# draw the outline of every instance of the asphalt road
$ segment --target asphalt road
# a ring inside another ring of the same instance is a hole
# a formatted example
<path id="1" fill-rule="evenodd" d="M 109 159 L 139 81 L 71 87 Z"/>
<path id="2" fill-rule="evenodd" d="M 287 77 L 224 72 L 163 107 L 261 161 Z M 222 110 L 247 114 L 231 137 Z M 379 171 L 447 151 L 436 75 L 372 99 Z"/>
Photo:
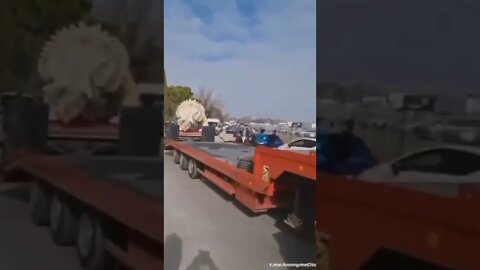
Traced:
<path id="1" fill-rule="evenodd" d="M 192 181 L 185 172 L 180 170 L 179 166 L 174 163 L 168 151 L 165 155 L 165 196 L 165 256 L 166 270 L 214 270 L 275 269 L 269 267 L 269 263 L 295 263 L 314 262 L 314 236 L 304 234 L 294 233 L 278 224 L 279 216 L 265 214 L 253 217 L 249 216 L 226 195 L 216 187 L 197 179 Z"/>
<path id="2" fill-rule="evenodd" d="M 51 238 L 47 227 L 40 227 L 33 225 L 30 219 L 27 200 L 28 196 L 27 188 L 26 184 L 0 184 L 0 269 L 29 270 L 43 269 L 54 270 L 81 270 L 75 253 L 75 249 L 71 247 L 62 247 L 56 246 Z"/>

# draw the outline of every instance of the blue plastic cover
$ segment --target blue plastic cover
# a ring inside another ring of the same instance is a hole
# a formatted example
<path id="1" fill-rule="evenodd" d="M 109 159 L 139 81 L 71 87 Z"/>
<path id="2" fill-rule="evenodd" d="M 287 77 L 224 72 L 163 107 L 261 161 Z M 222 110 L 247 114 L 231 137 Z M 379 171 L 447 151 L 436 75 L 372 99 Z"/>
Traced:
<path id="1" fill-rule="evenodd" d="M 260 133 L 256 135 L 256 143 L 259 145 L 261 145 L 269 147 L 273 147 L 275 148 L 280 146 L 284 144 L 280 137 L 279 136 L 275 134 Z"/>
<path id="2" fill-rule="evenodd" d="M 321 130 L 317 130 L 317 170 L 338 174 L 347 175 L 356 175 L 376 165 L 377 161 L 363 140 L 357 136 L 346 137 L 338 133 L 334 133 Z"/>

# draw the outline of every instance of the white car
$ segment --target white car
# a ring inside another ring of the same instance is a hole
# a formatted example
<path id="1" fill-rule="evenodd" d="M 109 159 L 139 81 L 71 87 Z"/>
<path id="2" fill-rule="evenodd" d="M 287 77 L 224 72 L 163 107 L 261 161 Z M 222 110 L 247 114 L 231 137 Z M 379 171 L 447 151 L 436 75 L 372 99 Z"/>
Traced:
<path id="1" fill-rule="evenodd" d="M 445 145 L 428 148 L 403 156 L 393 161 L 377 166 L 362 173 L 357 177 L 361 180 L 369 182 L 384 183 L 429 192 L 450 196 L 459 196 L 461 184 L 480 184 L 480 147 Z"/>
<path id="2" fill-rule="evenodd" d="M 290 142 L 286 144 L 280 145 L 277 149 L 281 150 L 296 151 L 315 151 L 316 149 L 316 139 L 308 138 L 304 138 L 300 139 L 297 139 Z"/>

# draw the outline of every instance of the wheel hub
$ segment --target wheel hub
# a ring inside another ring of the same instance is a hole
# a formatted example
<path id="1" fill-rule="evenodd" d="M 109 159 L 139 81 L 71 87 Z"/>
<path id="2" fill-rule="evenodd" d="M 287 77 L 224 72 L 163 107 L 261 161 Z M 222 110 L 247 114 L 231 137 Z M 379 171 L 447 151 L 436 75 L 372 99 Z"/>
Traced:
<path id="1" fill-rule="evenodd" d="M 188 165 L 188 172 L 191 174 L 193 174 L 193 164 L 194 166 L 193 162 L 189 162 Z"/>

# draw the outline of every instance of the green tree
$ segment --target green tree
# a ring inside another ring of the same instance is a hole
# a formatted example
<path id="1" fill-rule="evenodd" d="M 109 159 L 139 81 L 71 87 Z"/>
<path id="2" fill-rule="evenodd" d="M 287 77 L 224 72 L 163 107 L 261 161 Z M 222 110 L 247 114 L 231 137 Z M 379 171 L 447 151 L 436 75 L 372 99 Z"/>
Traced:
<path id="1" fill-rule="evenodd" d="M 187 86 L 168 86 L 165 92 L 164 99 L 164 116 L 166 120 L 175 120 L 175 112 L 178 105 L 182 102 L 193 97 L 193 93 L 191 88 Z"/>
<path id="2" fill-rule="evenodd" d="M 66 1 L 52 0 L 4 0 L 0 12 L 0 91 L 20 91 L 29 90 L 36 82 L 37 78 L 36 67 L 39 54 L 43 45 L 52 34 L 57 30 L 62 27 L 78 21 L 86 15 L 90 9 L 90 1 L 86 0 L 70 0 Z"/>

